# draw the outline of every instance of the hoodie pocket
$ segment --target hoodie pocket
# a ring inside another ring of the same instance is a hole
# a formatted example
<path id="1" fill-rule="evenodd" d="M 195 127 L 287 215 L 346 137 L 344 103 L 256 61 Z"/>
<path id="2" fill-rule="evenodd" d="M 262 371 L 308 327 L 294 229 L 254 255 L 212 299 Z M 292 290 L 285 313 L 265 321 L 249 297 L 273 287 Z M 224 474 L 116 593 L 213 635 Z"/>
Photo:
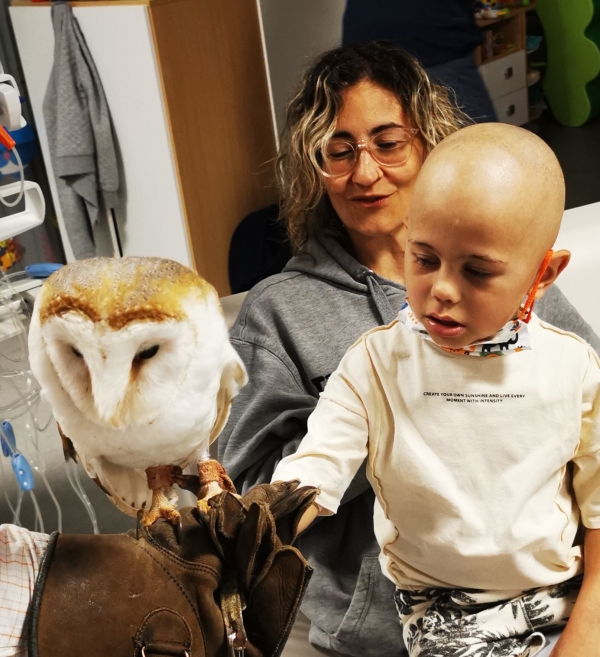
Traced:
<path id="1" fill-rule="evenodd" d="M 378 555 L 370 555 L 363 559 L 354 593 L 349 606 L 337 631 L 331 638 L 331 648 L 348 655 L 359 655 L 363 657 L 400 657 L 407 654 L 404 649 L 400 624 L 394 601 L 395 588 L 392 582 L 385 577 L 381 571 Z"/>
<path id="2" fill-rule="evenodd" d="M 356 586 L 348 609 L 342 620 L 340 626 L 335 634 L 335 638 L 343 643 L 354 641 L 359 633 L 367 616 L 373 595 L 374 583 L 374 577 L 376 570 L 380 568 L 377 556 L 368 556 L 363 559 L 359 573 Z"/>

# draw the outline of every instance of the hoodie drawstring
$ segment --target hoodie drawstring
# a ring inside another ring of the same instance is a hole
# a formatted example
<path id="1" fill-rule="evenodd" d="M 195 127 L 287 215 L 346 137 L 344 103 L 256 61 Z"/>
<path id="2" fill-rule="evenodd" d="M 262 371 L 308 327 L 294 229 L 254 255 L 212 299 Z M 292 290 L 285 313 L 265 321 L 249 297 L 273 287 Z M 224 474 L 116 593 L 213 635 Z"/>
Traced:
<path id="1" fill-rule="evenodd" d="M 382 325 L 387 325 L 395 319 L 397 314 L 393 309 L 387 296 L 374 276 L 370 275 L 366 275 L 366 282 L 379 314 Z"/>

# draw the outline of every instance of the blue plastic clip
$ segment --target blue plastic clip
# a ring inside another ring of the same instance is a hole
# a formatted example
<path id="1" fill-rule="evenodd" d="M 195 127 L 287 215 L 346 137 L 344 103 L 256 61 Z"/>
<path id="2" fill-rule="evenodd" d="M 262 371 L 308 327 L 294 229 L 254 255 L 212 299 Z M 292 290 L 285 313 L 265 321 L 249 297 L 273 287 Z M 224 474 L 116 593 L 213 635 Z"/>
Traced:
<path id="1" fill-rule="evenodd" d="M 3 421 L 0 426 L 2 431 L 0 438 L 2 453 L 4 457 L 9 457 L 16 452 L 16 442 L 12 425 L 7 421 Z"/>
<path id="2" fill-rule="evenodd" d="M 32 471 L 25 457 L 19 453 L 14 453 L 11 458 L 11 465 L 19 486 L 24 491 L 31 491 L 34 485 Z"/>
<path id="3" fill-rule="evenodd" d="M 1 424 L 2 434 L 0 434 L 0 439 L 3 456 L 11 458 L 11 465 L 20 489 L 27 492 L 32 490 L 34 486 L 33 474 L 29 465 L 25 457 L 17 450 L 14 431 L 9 421 L 3 421 Z"/>
<path id="4" fill-rule="evenodd" d="M 33 278 L 46 278 L 48 277 L 57 270 L 63 266 L 61 264 L 53 263 L 38 263 L 36 264 L 29 265 L 25 267 L 26 273 Z"/>

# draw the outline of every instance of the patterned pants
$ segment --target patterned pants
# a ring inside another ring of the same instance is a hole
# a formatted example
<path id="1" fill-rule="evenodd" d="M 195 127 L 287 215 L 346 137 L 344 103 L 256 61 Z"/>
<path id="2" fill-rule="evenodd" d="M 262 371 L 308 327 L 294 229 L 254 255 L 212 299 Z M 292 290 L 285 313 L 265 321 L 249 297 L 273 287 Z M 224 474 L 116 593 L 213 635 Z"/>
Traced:
<path id="1" fill-rule="evenodd" d="M 562 629 L 569 617 L 581 585 L 582 574 L 558 585 L 525 591 L 517 597 L 498 601 L 497 592 L 453 589 L 427 589 L 416 591 L 397 589 L 395 598 L 403 629 L 403 635 L 410 657 L 532 657 L 540 651 L 545 643 L 543 632 Z"/>

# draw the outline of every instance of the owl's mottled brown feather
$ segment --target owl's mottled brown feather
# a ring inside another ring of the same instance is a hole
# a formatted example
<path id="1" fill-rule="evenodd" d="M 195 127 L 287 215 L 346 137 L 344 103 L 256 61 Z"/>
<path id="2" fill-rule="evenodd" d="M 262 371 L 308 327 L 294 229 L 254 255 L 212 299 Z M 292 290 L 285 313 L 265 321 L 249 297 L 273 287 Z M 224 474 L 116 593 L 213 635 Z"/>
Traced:
<path id="1" fill-rule="evenodd" d="M 150 321 L 181 320 L 185 314 L 180 305 L 182 300 L 192 295 L 200 299 L 216 294 L 215 289 L 195 272 L 176 262 L 159 258 L 126 257 L 118 260 L 111 258 L 96 258 L 77 261 L 63 267 L 50 276 L 41 291 L 40 320 L 42 324 L 50 318 L 74 311 L 80 312 L 94 322 L 103 322 L 114 329 L 119 329 L 133 321 Z"/>

